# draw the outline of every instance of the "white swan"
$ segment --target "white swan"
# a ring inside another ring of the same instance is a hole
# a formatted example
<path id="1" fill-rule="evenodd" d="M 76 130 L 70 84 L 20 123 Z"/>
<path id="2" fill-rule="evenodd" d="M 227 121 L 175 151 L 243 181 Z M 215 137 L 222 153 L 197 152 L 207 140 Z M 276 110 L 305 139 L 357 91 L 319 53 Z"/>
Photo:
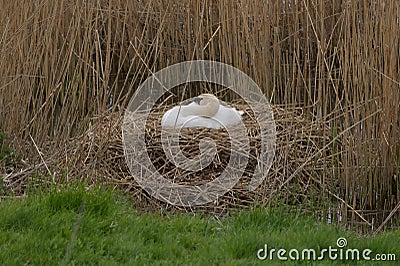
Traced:
<path id="1" fill-rule="evenodd" d="M 234 108 L 227 107 L 220 104 L 218 98 L 211 94 L 203 94 L 193 98 L 194 102 L 188 105 L 176 106 L 169 110 L 163 115 L 161 123 L 163 128 L 184 128 L 195 127 L 220 128 L 228 127 L 234 125 L 239 124 L 242 120 L 243 111 L 238 111 Z"/>

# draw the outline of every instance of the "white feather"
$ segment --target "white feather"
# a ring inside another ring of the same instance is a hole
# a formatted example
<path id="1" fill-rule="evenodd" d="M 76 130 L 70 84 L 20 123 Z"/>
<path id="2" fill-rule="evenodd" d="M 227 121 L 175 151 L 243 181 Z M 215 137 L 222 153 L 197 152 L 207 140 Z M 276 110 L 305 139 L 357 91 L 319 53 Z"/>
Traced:
<path id="1" fill-rule="evenodd" d="M 207 105 L 200 105 L 194 102 L 188 105 L 176 106 L 166 112 L 163 116 L 161 123 L 162 127 L 175 128 L 207 127 L 208 128 L 222 128 L 232 126 L 238 124 L 242 121 L 242 116 L 244 112 L 220 104 L 218 99 L 213 95 L 208 94 L 204 95 L 200 95 L 199 97 L 207 98 L 208 102 Z M 207 111 L 216 109 L 216 105 L 219 105 L 217 112 L 213 114 Z"/>

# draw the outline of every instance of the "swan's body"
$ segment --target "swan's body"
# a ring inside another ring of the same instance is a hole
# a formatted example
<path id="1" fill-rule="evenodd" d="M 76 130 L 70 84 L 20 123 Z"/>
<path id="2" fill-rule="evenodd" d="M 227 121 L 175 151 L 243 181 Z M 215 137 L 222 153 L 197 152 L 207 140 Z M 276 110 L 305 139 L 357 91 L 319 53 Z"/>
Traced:
<path id="1" fill-rule="evenodd" d="M 234 108 L 227 107 L 220 104 L 218 98 L 211 94 L 203 94 L 195 98 L 194 97 L 194 102 L 188 105 L 176 106 L 166 112 L 163 117 L 161 123 L 162 127 L 175 128 L 203 127 L 212 128 L 223 128 L 238 124 L 242 121 L 241 115 L 244 113 L 242 111 L 238 111 Z"/>

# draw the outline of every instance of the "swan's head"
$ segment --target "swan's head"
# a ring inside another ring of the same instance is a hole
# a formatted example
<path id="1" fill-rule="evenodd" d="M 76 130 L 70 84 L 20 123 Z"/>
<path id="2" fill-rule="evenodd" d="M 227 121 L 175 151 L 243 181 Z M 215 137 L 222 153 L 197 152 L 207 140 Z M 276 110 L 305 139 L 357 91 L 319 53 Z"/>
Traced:
<path id="1" fill-rule="evenodd" d="M 203 116 L 207 117 L 211 117 L 215 115 L 218 112 L 220 104 L 219 99 L 215 96 L 211 94 L 202 94 L 194 98 L 194 102 L 196 102 L 201 108 L 202 106 L 200 115 Z"/>

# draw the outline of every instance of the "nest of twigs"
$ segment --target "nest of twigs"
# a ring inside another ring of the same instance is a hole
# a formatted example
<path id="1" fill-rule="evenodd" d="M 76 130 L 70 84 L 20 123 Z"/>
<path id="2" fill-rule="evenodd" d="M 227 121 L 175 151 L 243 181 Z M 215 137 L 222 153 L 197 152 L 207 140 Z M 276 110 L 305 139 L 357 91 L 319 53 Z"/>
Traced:
<path id="1" fill-rule="evenodd" d="M 302 202 L 308 198 L 309 191 L 322 190 L 321 186 L 331 185 L 327 169 L 332 169 L 332 163 L 323 158 L 328 158 L 322 155 L 324 146 L 331 140 L 330 129 L 319 124 L 305 114 L 302 109 L 284 109 L 277 106 L 272 106 L 276 128 L 276 147 L 275 156 L 270 171 L 260 186 L 254 191 L 249 191 L 249 183 L 257 163 L 260 145 L 260 130 L 248 106 L 235 106 L 246 113 L 243 117 L 250 145 L 250 150 L 247 167 L 237 183 L 223 195 L 204 206 L 182 209 L 189 210 L 205 210 L 219 213 L 231 207 L 240 208 L 260 204 L 266 204 L 278 199 L 290 204 L 296 204 Z M 174 209 L 178 208 L 153 197 L 136 182 L 135 177 L 138 173 L 131 173 L 125 159 L 121 128 L 123 121 L 123 113 L 108 113 L 96 118 L 91 127 L 85 134 L 69 142 L 68 147 L 58 153 L 59 159 L 48 163 L 47 167 L 51 168 L 54 174 L 53 179 L 57 182 L 70 182 L 78 178 L 92 184 L 104 183 L 112 184 L 130 194 L 138 210 Z M 161 131 L 160 122 L 163 112 L 155 110 L 147 119 L 145 138 L 147 152 L 154 166 L 166 179 L 178 184 L 194 186 L 201 185 L 216 179 L 224 170 L 230 155 L 230 138 L 225 129 L 216 129 L 198 128 L 186 129 L 181 132 L 180 144 L 184 155 L 193 158 L 199 154 L 199 140 L 206 138 L 212 139 L 216 144 L 217 153 L 211 163 L 200 171 L 192 172 L 180 169 L 171 163 L 165 155 L 161 143 Z M 21 178 L 21 176 L 10 176 L 8 181 L 13 183 L 13 178 Z M 68 169 L 68 181 L 65 176 L 65 169 Z M 40 169 L 46 171 L 42 163 Z M 325 180 L 318 180 L 323 176 Z"/>
<path id="2" fill-rule="evenodd" d="M 247 166 L 242 176 L 235 186 L 216 200 L 200 208 L 209 210 L 224 209 L 231 207 L 243 207 L 258 204 L 266 204 L 272 199 L 282 196 L 292 204 L 302 202 L 307 198 L 308 190 L 319 188 L 321 182 L 328 184 L 327 179 L 323 181 L 317 180 L 319 173 L 331 168 L 328 161 L 322 159 L 321 152 L 323 147 L 330 141 L 329 129 L 316 124 L 311 118 L 307 118 L 301 109 L 288 110 L 275 106 L 273 110 L 277 133 L 275 157 L 271 169 L 261 185 L 254 191 L 249 191 L 249 182 L 256 166 L 260 145 L 259 127 L 252 116 L 248 106 L 235 106 L 245 112 L 243 118 L 250 144 L 250 154 Z M 175 208 L 150 196 L 135 180 L 135 176 L 141 173 L 130 173 L 126 163 L 123 149 L 121 129 L 124 115 L 115 113 L 99 117 L 94 127 L 89 130 L 82 138 L 76 140 L 75 149 L 73 153 L 75 176 L 81 176 L 87 178 L 93 182 L 101 182 L 112 183 L 123 188 L 133 196 L 137 206 L 146 209 L 161 208 Z M 161 129 L 160 122 L 163 112 L 156 110 L 150 114 L 147 120 L 145 136 L 147 152 L 154 166 L 163 177 L 177 184 L 196 186 L 215 180 L 224 170 L 229 160 L 230 152 L 230 138 L 228 132 L 223 129 L 193 128 L 181 130 L 180 144 L 183 154 L 191 159 L 199 155 L 199 140 L 206 138 L 212 139 L 216 144 L 217 153 L 211 163 L 200 171 L 193 172 L 180 169 L 170 162 L 166 156 L 161 145 Z"/>

